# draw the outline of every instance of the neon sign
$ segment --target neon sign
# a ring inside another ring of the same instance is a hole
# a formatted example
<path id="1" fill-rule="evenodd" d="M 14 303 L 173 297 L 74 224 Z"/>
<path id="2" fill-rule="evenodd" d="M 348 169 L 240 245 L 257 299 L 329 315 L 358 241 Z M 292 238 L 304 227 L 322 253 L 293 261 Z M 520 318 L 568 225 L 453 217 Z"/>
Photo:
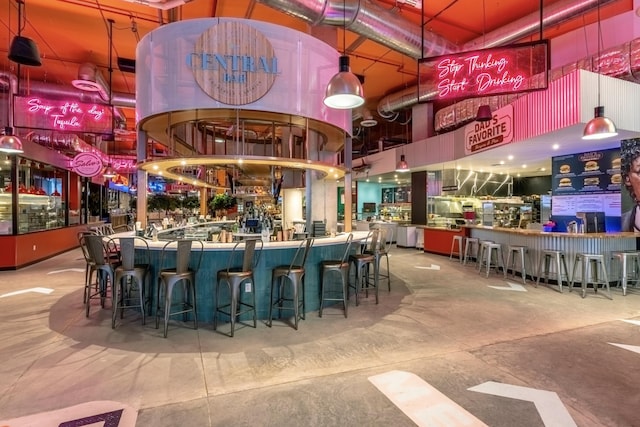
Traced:
<path id="1" fill-rule="evenodd" d="M 419 60 L 419 96 L 421 100 L 468 98 L 545 89 L 548 88 L 546 74 L 549 68 L 549 44 L 547 40 L 537 42 L 518 44 L 512 46 L 465 52 L 423 59 Z"/>
<path id="2" fill-rule="evenodd" d="M 43 129 L 67 132 L 79 132 L 102 133 L 110 132 L 111 128 L 112 113 L 109 106 L 100 104 L 91 104 L 74 101 L 54 100 L 38 97 L 15 97 L 15 110 L 19 113 L 15 115 L 15 127 L 26 127 L 34 129 Z"/>

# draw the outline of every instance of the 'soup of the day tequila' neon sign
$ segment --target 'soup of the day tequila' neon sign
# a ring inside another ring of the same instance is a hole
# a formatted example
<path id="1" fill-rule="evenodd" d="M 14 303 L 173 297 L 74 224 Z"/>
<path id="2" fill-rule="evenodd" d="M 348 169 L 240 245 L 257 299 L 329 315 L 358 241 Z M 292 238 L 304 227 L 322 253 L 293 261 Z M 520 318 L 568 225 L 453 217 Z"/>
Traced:
<path id="1" fill-rule="evenodd" d="M 547 88 L 547 71 L 549 67 L 549 45 L 547 39 L 536 42 L 519 44 L 506 47 L 494 48 L 433 57 L 419 60 L 419 94 L 421 100 L 468 98 L 545 89 Z"/>

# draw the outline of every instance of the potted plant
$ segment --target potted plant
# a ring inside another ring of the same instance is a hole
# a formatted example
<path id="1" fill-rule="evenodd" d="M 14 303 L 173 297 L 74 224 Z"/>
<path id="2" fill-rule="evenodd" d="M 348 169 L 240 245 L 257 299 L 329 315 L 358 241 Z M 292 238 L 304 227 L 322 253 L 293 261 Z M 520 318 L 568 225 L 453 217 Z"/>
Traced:
<path id="1" fill-rule="evenodd" d="M 226 215 L 226 210 L 231 208 L 235 206 L 236 202 L 235 198 L 226 193 L 216 194 L 210 201 L 209 204 L 210 209 L 214 210 L 217 216 L 222 216 Z"/>

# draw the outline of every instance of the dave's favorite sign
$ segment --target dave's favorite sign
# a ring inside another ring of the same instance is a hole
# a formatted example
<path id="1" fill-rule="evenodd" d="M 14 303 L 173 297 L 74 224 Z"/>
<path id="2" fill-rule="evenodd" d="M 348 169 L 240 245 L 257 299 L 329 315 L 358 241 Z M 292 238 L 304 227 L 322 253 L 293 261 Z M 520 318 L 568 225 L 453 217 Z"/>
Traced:
<path id="1" fill-rule="evenodd" d="M 546 89 L 548 84 L 547 72 L 549 68 L 549 46 L 548 39 L 536 42 L 519 44 L 503 47 L 464 52 L 421 59 L 419 61 L 419 98 L 421 102 L 432 101 L 436 99 L 445 99 L 468 98 Z"/>
<path id="2" fill-rule="evenodd" d="M 100 157 L 96 153 L 90 152 L 81 152 L 74 157 L 72 161 L 72 168 L 74 172 L 81 176 L 86 177 L 92 177 L 97 175 L 102 171 L 103 165 Z"/>
<path id="3" fill-rule="evenodd" d="M 210 28 L 201 35 L 195 44 L 194 51 L 187 55 L 186 64 L 192 71 L 195 79 L 202 90 L 212 98 L 222 103 L 232 105 L 242 105 L 251 103 L 261 98 L 269 91 L 280 71 L 278 67 L 278 61 L 270 41 L 258 30 L 248 25 L 238 22 L 224 22 Z"/>
<path id="4" fill-rule="evenodd" d="M 490 121 L 482 122 L 475 121 L 465 126 L 465 155 L 472 154 L 512 142 L 514 136 L 513 129 L 513 106 L 510 104 L 494 112 Z"/>

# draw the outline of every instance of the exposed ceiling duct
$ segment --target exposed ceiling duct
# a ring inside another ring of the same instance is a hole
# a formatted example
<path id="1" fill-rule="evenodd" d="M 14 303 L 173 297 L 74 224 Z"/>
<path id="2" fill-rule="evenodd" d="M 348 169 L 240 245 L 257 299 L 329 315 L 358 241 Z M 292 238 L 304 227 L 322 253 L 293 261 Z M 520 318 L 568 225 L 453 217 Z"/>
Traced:
<path id="1" fill-rule="evenodd" d="M 431 32 L 424 32 L 424 52 L 420 51 L 423 44 L 421 27 L 409 22 L 392 11 L 383 8 L 368 1 L 346 0 L 343 14 L 343 0 L 257 0 L 268 6 L 303 20 L 313 25 L 330 25 L 342 27 L 345 19 L 347 29 L 389 48 L 415 59 L 451 53 L 456 51 L 497 46 L 513 42 L 536 33 L 540 28 L 540 12 L 535 12 L 474 40 L 461 47 Z M 542 27 L 554 26 L 583 14 L 598 6 L 598 0 L 564 0 L 544 8 Z M 419 102 L 417 85 L 384 97 L 379 103 L 377 108 L 380 115 L 385 118 L 394 117 L 397 111 L 409 108 Z M 434 99 L 435 93 L 424 93 L 420 100 L 424 102 Z M 615 0 L 600 0 L 601 7 Z"/>

